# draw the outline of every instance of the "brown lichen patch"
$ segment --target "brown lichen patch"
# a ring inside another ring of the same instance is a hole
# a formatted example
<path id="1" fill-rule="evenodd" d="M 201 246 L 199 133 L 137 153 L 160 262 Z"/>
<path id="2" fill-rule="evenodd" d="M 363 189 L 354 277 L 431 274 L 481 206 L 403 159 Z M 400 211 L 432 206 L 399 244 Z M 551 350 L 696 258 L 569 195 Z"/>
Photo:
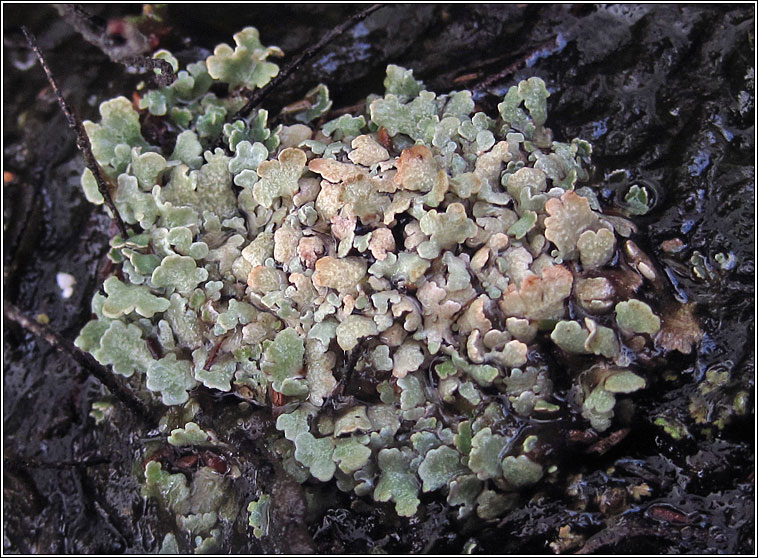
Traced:
<path id="1" fill-rule="evenodd" d="M 334 237 L 341 241 L 355 235 L 354 234 L 356 223 L 356 219 L 354 216 L 346 215 L 336 215 L 331 218 L 331 231 Z"/>
<path id="2" fill-rule="evenodd" d="M 363 173 L 352 177 L 342 182 L 343 189 L 340 198 L 341 202 L 350 207 L 350 210 L 365 223 L 374 222 L 379 222 L 384 216 L 384 208 L 388 206 L 390 202 L 388 197 L 379 193 L 378 188 L 378 182 Z"/>
<path id="3" fill-rule="evenodd" d="M 289 226 L 284 226 L 275 231 L 274 236 L 274 258 L 277 262 L 287 264 L 297 257 L 297 248 L 299 239 L 302 237 L 302 232 Z"/>
<path id="4" fill-rule="evenodd" d="M 552 198 L 546 202 L 545 209 L 550 216 L 545 219 L 545 237 L 557 247 L 563 259 L 575 259 L 577 242 L 580 236 L 584 231 L 597 229 L 600 220 L 592 210 L 588 199 L 577 194 L 572 189 L 562 194 L 560 198 Z"/>
<path id="5" fill-rule="evenodd" d="M 248 285 L 254 292 L 263 294 L 279 290 L 284 282 L 283 273 L 276 269 L 263 265 L 253 267 L 249 274 L 247 281 Z"/>
<path id="6" fill-rule="evenodd" d="M 487 183 L 490 187 L 494 187 L 499 180 L 500 176 L 500 172 L 503 164 L 508 162 L 513 158 L 507 141 L 502 141 L 495 144 L 490 151 L 479 156 L 476 162 L 474 174 L 482 181 Z"/>
<path id="7" fill-rule="evenodd" d="M 526 318 L 533 320 L 550 320 L 559 319 L 565 315 L 564 301 L 571 293 L 573 281 L 573 276 L 569 270 L 559 264 L 547 268 L 543 271 L 541 277 L 531 276 L 524 279 L 519 290 L 512 284 L 503 296 L 499 305 L 505 315 Z"/>
<path id="8" fill-rule="evenodd" d="M 655 270 L 655 266 L 650 258 L 631 240 L 627 240 L 624 245 L 624 252 L 626 259 L 630 266 L 638 271 L 642 276 L 651 281 L 655 281 L 657 277 Z"/>
<path id="9" fill-rule="evenodd" d="M 664 314 L 661 329 L 655 339 L 658 346 L 666 351 L 678 351 L 684 354 L 690 354 L 694 345 L 700 341 L 703 337 L 703 332 L 694 314 L 694 306 L 691 304 L 678 304 L 674 310 Z"/>
<path id="10" fill-rule="evenodd" d="M 490 299 L 485 295 L 481 295 L 470 304 L 457 322 L 459 332 L 463 334 L 467 334 L 475 330 L 479 330 L 484 335 L 492 329 L 492 324 L 485 314 L 485 310 L 491 303 Z"/>
<path id="11" fill-rule="evenodd" d="M 316 200 L 321 189 L 319 182 L 316 178 L 310 177 L 304 177 L 299 180 L 298 183 L 299 188 L 297 193 L 293 196 L 293 201 L 296 207 L 300 207 L 309 202 Z"/>
<path id="12" fill-rule="evenodd" d="M 604 270 L 602 275 L 612 283 L 613 287 L 616 292 L 619 299 L 632 298 L 635 293 L 643 286 L 643 278 L 633 270 L 626 267 Z"/>
<path id="13" fill-rule="evenodd" d="M 300 273 L 293 273 L 289 275 L 288 280 L 296 289 L 294 294 L 290 295 L 290 297 L 300 308 L 308 307 L 317 295 L 310 278 Z"/>
<path id="14" fill-rule="evenodd" d="M 313 275 L 313 284 L 318 287 L 326 287 L 334 289 L 341 293 L 345 293 L 355 291 L 358 284 L 366 275 L 367 267 L 366 262 L 359 258 L 348 258 L 340 259 L 328 256 L 318 260 L 315 265 L 315 272 Z"/>
<path id="15" fill-rule="evenodd" d="M 377 139 L 380 144 L 387 149 L 391 149 L 392 145 L 391 138 L 386 128 L 382 126 L 379 129 L 377 133 Z"/>
<path id="16" fill-rule="evenodd" d="M 344 188 L 342 184 L 336 184 L 332 183 L 327 180 L 322 180 L 320 190 L 316 198 L 315 206 L 320 215 L 323 220 L 328 221 L 343 207 L 344 203 L 342 199 Z"/>
<path id="17" fill-rule="evenodd" d="M 351 144 L 353 150 L 348 154 L 348 158 L 354 163 L 367 167 L 385 161 L 389 159 L 389 152 L 383 146 L 378 143 L 369 135 L 362 135 L 355 138 Z"/>
<path id="18" fill-rule="evenodd" d="M 313 236 L 311 237 L 305 237 L 301 238 L 298 244 L 298 255 L 307 268 L 313 268 L 317 260 L 324 252 L 324 245 L 320 238 Z"/>
<path id="19" fill-rule="evenodd" d="M 426 192 L 432 189 L 437 178 L 438 171 L 438 167 L 429 148 L 423 145 L 415 145 L 411 147 L 403 150 L 398 160 L 397 165 L 398 172 L 395 176 L 394 181 L 398 186 L 406 190 Z"/>
<path id="20" fill-rule="evenodd" d="M 585 310 L 592 313 L 599 313 L 606 312 L 612 308 L 615 302 L 615 291 L 611 282 L 604 277 L 592 277 L 583 279 L 577 279 L 574 289 L 574 296 L 579 305 Z"/>
<path id="21" fill-rule="evenodd" d="M 280 143 L 280 148 L 298 147 L 303 142 L 310 139 L 313 135 L 313 130 L 309 127 L 303 124 L 296 124 L 288 126 L 283 126 L 279 133 Z"/>
<path id="22" fill-rule="evenodd" d="M 380 227 L 372 232 L 369 242 L 369 249 L 374 257 L 379 261 L 383 261 L 387 256 L 387 252 L 394 252 L 396 247 L 394 238 L 391 231 L 385 227 Z"/>
<path id="23" fill-rule="evenodd" d="M 338 161 L 334 159 L 324 159 L 320 158 L 311 160 L 308 165 L 309 170 L 321 175 L 325 179 L 334 184 L 342 182 L 347 180 L 359 178 L 364 174 L 364 170 L 354 164 L 344 163 Z"/>

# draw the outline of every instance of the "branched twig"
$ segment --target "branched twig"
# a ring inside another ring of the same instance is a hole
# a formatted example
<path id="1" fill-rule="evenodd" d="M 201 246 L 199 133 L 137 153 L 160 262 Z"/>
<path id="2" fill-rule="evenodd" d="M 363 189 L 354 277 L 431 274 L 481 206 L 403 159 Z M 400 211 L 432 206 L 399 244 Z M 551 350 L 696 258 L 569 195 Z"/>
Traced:
<path id="1" fill-rule="evenodd" d="M 77 146 L 82 153 L 87 167 L 94 175 L 100 192 L 104 199 L 106 204 L 112 211 L 120 232 L 124 238 L 128 238 L 129 233 L 111 197 L 108 187 L 108 182 L 101 168 L 94 157 L 90 141 L 83 124 L 79 117 L 71 108 L 66 100 L 45 60 L 35 37 L 25 26 L 21 27 L 29 45 L 37 57 L 57 98 L 58 102 L 68 121 L 69 125 L 77 135 Z"/>
<path id="2" fill-rule="evenodd" d="M 25 329 L 42 338 L 54 348 L 66 354 L 77 362 L 89 373 L 96 378 L 121 402 L 140 420 L 147 426 L 151 428 L 156 427 L 156 421 L 147 405 L 142 401 L 127 388 L 121 385 L 112 374 L 101 365 L 90 355 L 82 351 L 50 329 L 29 318 L 10 302 L 4 300 L 4 313 L 5 317 L 15 322 Z"/>
<path id="3" fill-rule="evenodd" d="M 232 121 L 238 120 L 244 118 L 275 88 L 285 80 L 306 61 L 313 57 L 329 43 L 355 25 L 383 6 L 380 4 L 374 4 L 356 13 L 339 25 L 328 32 L 315 44 L 307 48 L 274 78 L 262 88 L 254 92 L 250 97 L 248 101 L 233 117 Z"/>

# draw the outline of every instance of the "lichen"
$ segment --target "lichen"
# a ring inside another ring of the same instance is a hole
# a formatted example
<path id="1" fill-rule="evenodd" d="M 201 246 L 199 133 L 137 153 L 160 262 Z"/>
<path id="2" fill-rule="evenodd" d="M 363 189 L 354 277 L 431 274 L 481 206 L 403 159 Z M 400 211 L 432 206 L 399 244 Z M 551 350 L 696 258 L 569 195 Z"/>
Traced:
<path id="1" fill-rule="evenodd" d="M 263 47 L 256 29 L 248 28 L 234 36 L 236 48 L 221 44 L 210 57 L 181 71 L 173 85 L 142 94 L 138 107 L 177 132 L 169 154 L 146 142 L 138 113 L 124 97 L 102 103 L 100 123 L 86 123 L 97 159 L 116 184 L 115 204 L 134 234 L 113 239 L 109 256 L 116 270 L 93 300 L 94 318 L 82 330 L 75 343 L 121 376 L 145 375 L 146 394 L 177 410 L 198 392 L 232 393 L 258 406 L 276 408 L 276 429 L 269 440 L 284 469 L 300 482 L 331 482 L 358 497 L 393 503 L 399 516 L 413 516 L 422 504 L 419 493 L 441 493 L 461 517 L 498 518 L 557 466 L 556 436 L 540 436 L 545 423 L 571 416 L 572 423 L 602 431 L 629 417 L 633 396 L 652 381 L 645 369 L 651 350 L 688 352 L 703 335 L 688 308 L 666 313 L 645 290 L 658 279 L 651 260 L 627 239 L 634 225 L 616 215 L 607 215 L 589 180 L 591 146 L 582 140 L 555 142 L 547 125 L 548 87 L 536 76 L 510 87 L 494 116 L 476 112 L 472 92 L 432 93 L 408 69 L 388 66 L 384 95 L 372 95 L 364 113 L 329 119 L 331 103 L 327 87 L 320 84 L 279 116 L 283 123 L 273 128 L 263 108 L 231 123 L 250 90 L 264 86 L 279 70 L 268 58 L 282 53 L 275 47 Z M 151 460 L 145 470 L 145 493 L 182 517 L 177 524 L 192 534 L 199 550 L 217 546 L 221 505 L 200 505 L 188 488 L 223 483 L 203 467 L 188 477 L 167 472 Z M 166 442 L 177 448 L 216 447 L 222 431 L 202 429 L 189 416 L 174 421 Z M 263 493 L 247 506 L 254 537 L 267 536 L 272 499 Z M 525 419 L 543 418 L 522 446 L 511 438 Z M 570 355 L 565 369 L 552 370 L 545 355 L 556 349 Z M 648 201 L 638 189 L 628 194 L 629 213 L 640 213 Z M 103 203 L 87 170 L 81 180 L 88 200 Z M 703 414 L 705 395 L 693 400 L 693 413 Z M 177 546 L 167 535 L 164 549 Z"/>
<path id="2" fill-rule="evenodd" d="M 247 509 L 249 513 L 249 524 L 253 529 L 254 537 L 260 539 L 268 534 L 270 519 L 271 496 L 267 494 L 263 494 L 257 499 L 250 502 Z"/>
<path id="3" fill-rule="evenodd" d="M 182 428 L 173 429 L 167 440 L 169 444 L 178 447 L 190 445 L 193 446 L 208 446 L 217 443 L 215 436 L 203 430 L 195 422 L 189 422 Z"/>
<path id="4" fill-rule="evenodd" d="M 283 56 L 282 51 L 276 47 L 264 47 L 260 41 L 258 30 L 252 27 L 247 27 L 233 36 L 236 46 L 234 50 L 226 44 L 221 44 L 216 47 L 213 55 L 206 60 L 209 75 L 214 79 L 229 84 L 230 88 L 243 87 L 250 89 L 263 86 L 278 74 L 278 66 L 266 60 L 269 56 Z"/>

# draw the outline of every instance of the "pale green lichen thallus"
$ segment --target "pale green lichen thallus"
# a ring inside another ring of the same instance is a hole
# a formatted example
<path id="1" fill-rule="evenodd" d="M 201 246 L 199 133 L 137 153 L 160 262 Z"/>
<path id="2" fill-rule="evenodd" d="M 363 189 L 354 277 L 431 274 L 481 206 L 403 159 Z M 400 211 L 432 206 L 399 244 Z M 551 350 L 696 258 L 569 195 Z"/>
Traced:
<path id="1" fill-rule="evenodd" d="M 518 435 L 524 420 L 574 415 L 600 433 L 630 415 L 617 416 L 618 403 L 649 384 L 634 355 L 652 351 L 666 326 L 655 298 L 647 296 L 652 281 L 619 259 L 635 225 L 616 214 L 605 213 L 589 181 L 591 145 L 581 138 L 559 143 L 546 125 L 549 90 L 534 76 L 511 87 L 493 115 L 477 111 L 469 90 L 436 95 L 404 68 L 388 66 L 383 95 L 370 95 L 362 112 L 327 119 L 331 104 L 326 86 L 317 87 L 289 117 L 293 125 L 270 127 L 266 110 L 257 109 L 247 121 L 227 122 L 244 105 L 248 91 L 264 86 L 279 70 L 270 58 L 283 54 L 277 47 L 263 47 L 256 29 L 248 28 L 234 36 L 236 46 L 220 45 L 211 56 L 183 69 L 167 51 L 155 55 L 171 62 L 179 78 L 169 87 L 141 92 L 137 106 L 123 97 L 102 103 L 100 123 L 86 122 L 96 158 L 117 186 L 113 201 L 134 235 L 114 238 L 109 256 L 122 272 L 108 278 L 91 306 L 97 318 L 86 325 L 75 343 L 113 371 L 142 384 L 167 410 L 168 443 L 178 446 L 211 446 L 219 441 L 192 421 L 196 386 L 237 395 L 260 406 L 284 405 L 269 443 L 287 471 L 301 483 L 335 483 L 340 490 L 393 505 L 400 516 L 418 514 L 422 493 L 437 493 L 463 517 L 496 518 L 518 503 L 520 493 L 557 475 L 549 445 L 536 427 L 528 438 Z M 152 460 L 145 471 L 145 495 L 158 499 L 202 550 L 216 543 L 218 522 L 237 513 L 208 493 L 228 489 L 228 476 L 213 481 L 213 470 L 203 466 L 190 474 L 168 473 Z M 144 113 L 165 120 L 177 138 L 168 152 L 147 142 L 139 124 Z M 251 493 L 248 509 L 253 536 L 264 537 L 269 529 L 270 496 Z M 341 387 L 341 396 L 354 395 L 353 404 L 323 407 L 346 376 L 344 362 L 354 362 L 350 384 Z M 85 170 L 81 183 L 90 202 L 103 203 L 91 174 Z M 568 364 L 553 369 L 541 355 L 548 351 Z M 554 398 L 554 384 L 573 386 Z M 168 534 L 163 548 L 174 549 L 177 540 Z M 148 340 L 159 345 L 159 356 L 148 350 Z M 217 135 L 225 147 L 210 150 Z"/>

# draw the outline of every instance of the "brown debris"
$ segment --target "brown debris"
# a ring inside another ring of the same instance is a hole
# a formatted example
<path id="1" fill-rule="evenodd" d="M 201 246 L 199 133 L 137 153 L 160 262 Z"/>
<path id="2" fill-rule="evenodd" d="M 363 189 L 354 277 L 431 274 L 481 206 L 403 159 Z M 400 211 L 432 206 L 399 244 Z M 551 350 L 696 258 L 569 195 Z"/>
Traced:
<path id="1" fill-rule="evenodd" d="M 596 442 L 586 450 L 586 453 L 595 453 L 599 455 L 603 455 L 618 444 L 629 434 L 630 430 L 629 428 L 623 428 L 612 433 Z"/>
<path id="2" fill-rule="evenodd" d="M 661 330 L 660 330 L 655 339 L 657 345 L 666 351 L 678 351 L 684 354 L 690 354 L 694 345 L 696 345 L 703 337 L 703 332 L 694 314 L 694 304 L 678 304 L 675 310 L 663 315 Z"/>

